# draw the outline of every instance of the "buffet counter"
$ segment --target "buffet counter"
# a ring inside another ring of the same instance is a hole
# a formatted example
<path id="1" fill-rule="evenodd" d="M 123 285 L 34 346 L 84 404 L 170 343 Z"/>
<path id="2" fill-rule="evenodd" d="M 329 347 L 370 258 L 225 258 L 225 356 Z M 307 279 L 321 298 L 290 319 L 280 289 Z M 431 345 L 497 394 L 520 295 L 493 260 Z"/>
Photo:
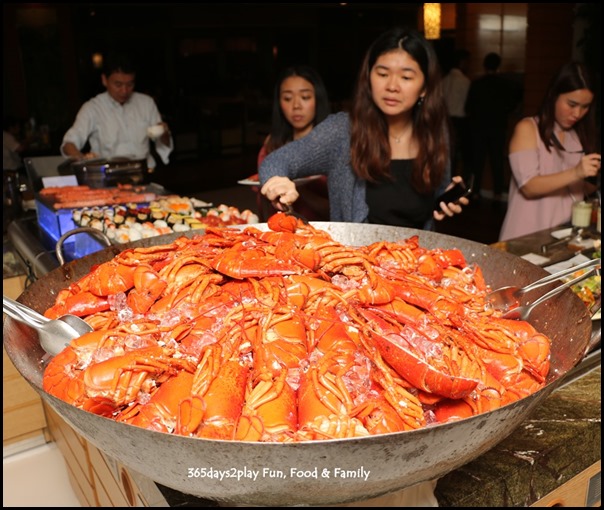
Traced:
<path id="1" fill-rule="evenodd" d="M 580 369 L 569 375 L 570 382 L 554 391 L 509 437 L 475 460 L 446 475 L 439 480 L 435 492 L 439 506 L 482 507 L 525 506 L 572 506 L 576 507 L 601 506 L 601 359 L 599 350 L 585 359 Z"/>

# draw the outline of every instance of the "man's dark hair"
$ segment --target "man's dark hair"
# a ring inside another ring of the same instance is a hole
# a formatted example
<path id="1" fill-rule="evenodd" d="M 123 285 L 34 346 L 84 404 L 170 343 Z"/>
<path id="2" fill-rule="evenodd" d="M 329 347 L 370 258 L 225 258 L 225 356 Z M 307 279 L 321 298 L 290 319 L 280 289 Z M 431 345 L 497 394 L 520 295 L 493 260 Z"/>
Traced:
<path id="1" fill-rule="evenodd" d="M 501 59 L 500 55 L 494 52 L 491 52 L 486 55 L 484 59 L 483 64 L 485 70 L 492 71 L 496 71 L 499 67 L 501 63 Z"/>
<path id="2" fill-rule="evenodd" d="M 136 74 L 136 69 L 130 56 L 123 53 L 112 52 L 108 54 L 104 60 L 102 73 L 107 77 L 116 72 L 121 72 L 127 74 Z"/>
<path id="3" fill-rule="evenodd" d="M 463 61 L 469 58 L 470 56 L 470 52 L 465 49 L 461 48 L 456 50 L 455 51 L 452 58 L 452 63 L 453 67 L 459 67 Z"/>

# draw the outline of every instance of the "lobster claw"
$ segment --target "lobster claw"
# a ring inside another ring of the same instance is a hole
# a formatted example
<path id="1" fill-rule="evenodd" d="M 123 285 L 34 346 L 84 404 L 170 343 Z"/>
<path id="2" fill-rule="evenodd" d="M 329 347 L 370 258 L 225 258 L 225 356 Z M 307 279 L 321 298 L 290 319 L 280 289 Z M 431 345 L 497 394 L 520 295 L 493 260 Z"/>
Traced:
<path id="1" fill-rule="evenodd" d="M 395 329 L 375 313 L 366 309 L 360 309 L 361 314 L 373 327 L 366 327 L 367 333 L 382 356 L 400 376 L 421 390 L 454 399 L 462 398 L 470 394 L 476 387 L 479 381 L 464 374 L 453 372 L 447 364 L 436 364 L 435 356 L 429 355 L 437 344 L 412 326 L 405 326 L 400 329 Z M 458 366 L 472 363 L 469 359 L 465 359 L 458 362 Z"/>
<path id="2" fill-rule="evenodd" d="M 431 366 L 426 360 L 390 339 L 372 332 L 371 336 L 382 356 L 394 369 L 399 375 L 417 387 L 427 392 L 454 399 L 466 397 L 477 387 L 479 381 L 461 376 L 448 373 L 439 368 Z"/>
<path id="3" fill-rule="evenodd" d="M 308 225 L 308 220 L 301 215 L 295 212 L 291 206 L 287 204 L 285 212 L 278 212 L 268 218 L 267 224 L 270 229 L 277 232 L 289 232 L 294 233 L 300 224 L 304 225 Z"/>

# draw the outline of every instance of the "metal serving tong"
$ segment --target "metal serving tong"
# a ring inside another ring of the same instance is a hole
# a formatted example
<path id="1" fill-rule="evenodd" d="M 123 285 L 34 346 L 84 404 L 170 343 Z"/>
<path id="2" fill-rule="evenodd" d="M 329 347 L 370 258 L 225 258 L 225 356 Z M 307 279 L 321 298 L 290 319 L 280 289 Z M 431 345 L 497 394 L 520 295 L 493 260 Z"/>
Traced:
<path id="1" fill-rule="evenodd" d="M 597 258 L 547 276 L 536 281 L 522 288 L 515 286 L 508 286 L 497 289 L 487 294 L 486 299 L 495 309 L 508 312 L 515 308 L 517 309 L 520 298 L 526 293 L 561 279 L 583 269 L 591 268 L 591 270 L 569 282 L 551 291 L 533 303 L 533 305 L 538 304 L 555 295 L 567 288 L 590 276 L 593 271 L 601 266 L 601 259 Z"/>
<path id="2" fill-rule="evenodd" d="M 303 223 L 308 224 L 309 222 L 307 218 L 303 215 L 295 211 L 292 205 L 290 204 L 281 204 L 283 207 L 283 212 L 286 214 L 294 217 L 301 220 Z"/>
<path id="3" fill-rule="evenodd" d="M 62 316 L 55 320 L 51 320 L 26 306 L 3 295 L 3 312 L 12 318 L 29 326 L 37 330 L 42 348 L 51 355 L 54 356 L 61 352 L 72 339 L 77 338 L 89 332 L 94 331 L 92 327 L 82 319 L 74 315 L 68 314 Z"/>

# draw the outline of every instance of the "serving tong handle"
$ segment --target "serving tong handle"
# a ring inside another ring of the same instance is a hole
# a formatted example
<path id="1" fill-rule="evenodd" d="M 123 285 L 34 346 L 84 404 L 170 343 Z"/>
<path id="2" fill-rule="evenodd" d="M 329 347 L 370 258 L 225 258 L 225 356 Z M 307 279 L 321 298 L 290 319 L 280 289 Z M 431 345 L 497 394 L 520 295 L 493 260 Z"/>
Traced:
<path id="1" fill-rule="evenodd" d="M 527 320 L 530 314 L 535 307 L 565 290 L 582 281 L 590 277 L 593 272 L 597 270 L 592 263 L 592 266 L 589 270 L 573 279 L 553 289 L 531 303 L 514 308 L 505 313 L 502 317 L 508 319 L 512 319 Z M 597 259 L 598 265 L 601 259 Z M 577 270 L 578 265 L 573 269 Z"/>
<path id="2" fill-rule="evenodd" d="M 24 305 L 3 295 L 3 311 L 13 319 L 23 323 L 37 331 L 40 344 L 43 349 L 52 356 L 54 356 L 61 352 L 71 340 L 93 331 L 93 328 L 81 318 L 71 314 L 66 314 L 56 319 L 50 319 L 44 316 Z"/>
<path id="3" fill-rule="evenodd" d="M 525 293 L 556 281 L 564 277 L 572 274 L 580 270 L 598 266 L 601 264 L 601 258 L 589 260 L 580 264 L 544 277 L 524 287 L 523 288 L 523 293 Z"/>
<path id="4" fill-rule="evenodd" d="M 14 319 L 25 323 L 31 327 L 38 328 L 51 320 L 44 316 L 24 305 L 5 296 L 3 296 L 3 311 L 8 315 Z"/>

